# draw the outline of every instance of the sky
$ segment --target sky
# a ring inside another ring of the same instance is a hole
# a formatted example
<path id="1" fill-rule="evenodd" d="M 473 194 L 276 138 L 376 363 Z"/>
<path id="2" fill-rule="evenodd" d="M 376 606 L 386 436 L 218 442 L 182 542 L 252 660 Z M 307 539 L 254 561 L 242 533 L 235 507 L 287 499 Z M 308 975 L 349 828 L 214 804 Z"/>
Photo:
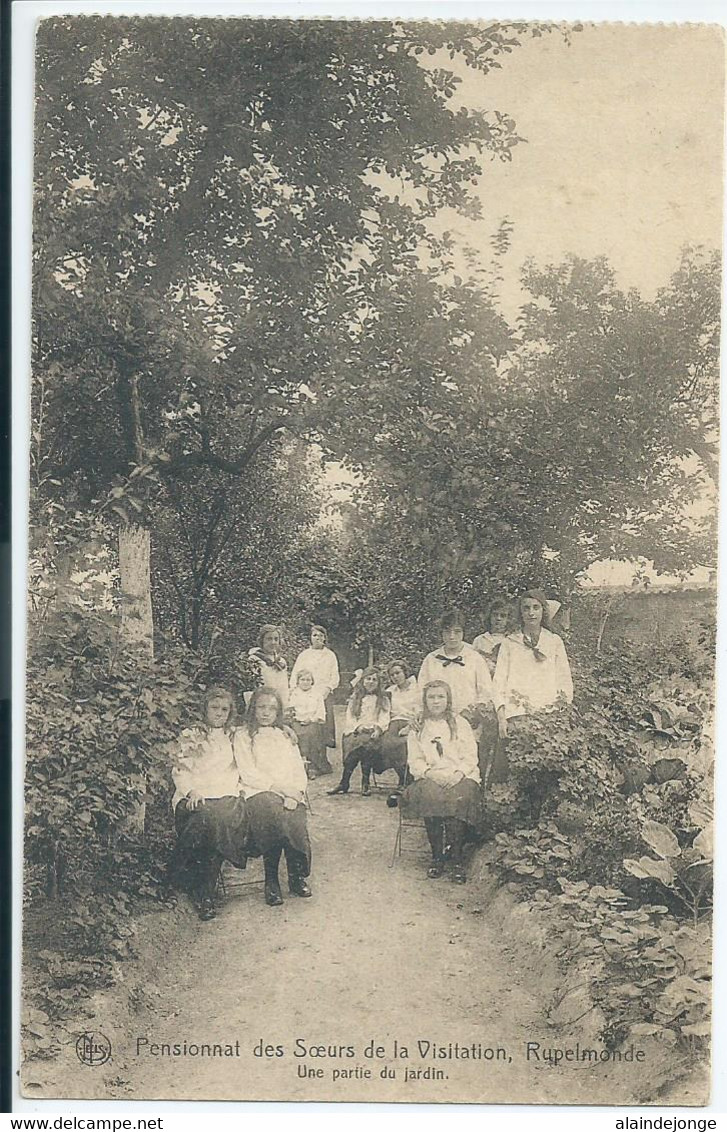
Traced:
<path id="1" fill-rule="evenodd" d="M 483 221 L 466 221 L 452 212 L 442 215 L 439 227 L 451 229 L 457 239 L 489 252 L 488 240 L 502 218 L 509 217 L 514 227 L 501 298 L 505 312 L 511 315 L 522 297 L 519 282 L 520 267 L 529 256 L 539 263 L 557 262 L 570 253 L 585 257 L 608 256 L 622 285 L 636 287 L 649 299 L 668 281 L 685 243 L 721 245 L 724 31 L 715 25 L 665 25 L 587 24 L 566 42 L 556 30 L 544 38 L 528 40 L 505 59 L 501 70 L 482 76 L 462 67 L 458 96 L 466 106 L 504 111 L 516 120 L 517 132 L 528 140 L 515 148 L 512 163 L 487 162 L 478 191 L 483 206 Z"/>

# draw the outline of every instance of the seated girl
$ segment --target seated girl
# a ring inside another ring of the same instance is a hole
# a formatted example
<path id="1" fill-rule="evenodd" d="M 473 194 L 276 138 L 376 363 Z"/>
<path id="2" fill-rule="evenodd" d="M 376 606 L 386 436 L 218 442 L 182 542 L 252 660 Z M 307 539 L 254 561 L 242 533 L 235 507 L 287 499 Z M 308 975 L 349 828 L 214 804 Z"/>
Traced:
<path id="1" fill-rule="evenodd" d="M 343 730 L 343 771 L 340 783 L 327 793 L 336 795 L 348 793 L 351 777 L 357 765 L 361 763 L 362 779 L 362 795 L 370 794 L 370 779 L 373 762 L 380 756 L 382 737 L 390 723 L 390 702 L 384 690 L 382 678 L 378 670 L 372 667 L 364 670 L 355 687 L 347 707 Z"/>
<path id="2" fill-rule="evenodd" d="M 404 661 L 392 661 L 388 667 L 388 674 L 393 683 L 387 690 L 391 706 L 391 721 L 381 743 L 381 752 L 378 758 L 372 761 L 372 769 L 377 775 L 388 769 L 394 769 L 397 773 L 400 787 L 404 786 L 406 779 L 407 751 L 407 738 L 411 726 L 420 713 L 421 699 L 417 679 Z"/>
<path id="3" fill-rule="evenodd" d="M 492 761 L 497 739 L 498 729 L 495 711 L 492 679 L 485 658 L 471 645 L 464 641 L 464 622 L 460 612 L 455 610 L 443 616 L 440 622 L 441 647 L 424 658 L 417 680 L 421 688 L 433 680 L 443 680 L 450 686 L 454 713 L 463 716 L 471 725 L 477 737 L 481 780 L 485 781 Z"/>
<path id="4" fill-rule="evenodd" d="M 301 754 L 306 764 L 308 777 L 312 779 L 332 772 L 332 768 L 328 760 L 326 750 L 326 709 L 323 696 L 317 688 L 313 673 L 305 668 L 298 668 L 296 681 L 291 691 L 286 715 L 297 737 Z"/>
<path id="5" fill-rule="evenodd" d="M 408 736 L 408 769 L 414 781 L 404 790 L 400 801 L 404 816 L 424 818 L 433 857 L 427 874 L 431 878 L 440 877 L 444 871 L 445 848 L 448 844 L 453 880 L 459 884 L 467 881 L 461 855 L 467 828 L 476 826 L 480 818 L 480 781 L 477 741 L 468 720 L 453 711 L 451 689 L 445 681 L 436 680 L 427 684 L 423 691 L 423 709 L 420 723 L 413 725 Z"/>
<path id="6" fill-rule="evenodd" d="M 290 892 L 303 898 L 313 895 L 305 879 L 310 875 L 311 853 L 304 800 L 307 781 L 305 767 L 293 733 L 284 724 L 281 697 L 276 691 L 262 686 L 253 692 L 247 712 L 245 724 L 234 733 L 234 755 L 238 770 L 253 842 L 263 856 L 265 871 L 265 901 L 270 907 L 283 904 L 278 875 L 281 853 L 285 854 Z"/>
<path id="7" fill-rule="evenodd" d="M 240 796 L 240 779 L 233 751 L 232 729 L 235 705 L 233 695 L 223 687 L 211 687 L 204 698 L 204 725 L 182 731 L 172 774 L 175 790 L 172 802 L 177 838 L 172 864 L 172 874 L 187 878 L 202 920 L 211 920 L 216 914 L 215 899 L 221 864 L 224 858 L 240 868 L 245 868 L 247 856 L 253 854 L 247 845 L 248 826 L 244 803 Z"/>
<path id="8" fill-rule="evenodd" d="M 511 614 L 510 605 L 505 599 L 497 598 L 490 605 L 487 617 L 487 630 L 473 639 L 472 646 L 485 658 L 491 677 L 494 677 L 498 654 L 503 641 L 510 630 L 511 622 Z"/>

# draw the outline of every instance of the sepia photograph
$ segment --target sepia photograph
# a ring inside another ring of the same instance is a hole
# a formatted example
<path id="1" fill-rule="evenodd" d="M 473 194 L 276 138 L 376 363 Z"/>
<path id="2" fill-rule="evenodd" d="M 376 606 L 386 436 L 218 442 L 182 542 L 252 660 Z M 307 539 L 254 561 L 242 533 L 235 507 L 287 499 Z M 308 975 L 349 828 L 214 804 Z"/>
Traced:
<path id="1" fill-rule="evenodd" d="M 36 21 L 34 60 L 27 635 L 23 847 L 21 1086 L 25 1099 L 110 1101 L 268 1101 L 707 1106 L 711 1092 L 715 664 L 725 29 L 715 24 L 217 17 L 197 2 L 188 16 L 61 14 Z"/>

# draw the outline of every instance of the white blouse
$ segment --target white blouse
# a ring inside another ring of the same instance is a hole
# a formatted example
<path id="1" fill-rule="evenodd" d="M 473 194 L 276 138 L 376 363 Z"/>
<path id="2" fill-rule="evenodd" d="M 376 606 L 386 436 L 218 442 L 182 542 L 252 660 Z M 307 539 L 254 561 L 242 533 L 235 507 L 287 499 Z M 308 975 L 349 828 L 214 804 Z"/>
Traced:
<path id="1" fill-rule="evenodd" d="M 472 643 L 472 647 L 482 654 L 483 654 L 491 675 L 494 676 L 499 646 L 505 638 L 505 634 L 496 634 L 486 631 L 475 638 Z"/>
<path id="2" fill-rule="evenodd" d="M 293 714 L 295 721 L 299 723 L 325 722 L 325 706 L 323 697 L 315 685 L 307 691 L 297 686 L 290 692 L 288 707 Z"/>
<path id="3" fill-rule="evenodd" d="M 299 749 L 281 729 L 274 726 L 260 727 L 251 738 L 248 728 L 244 726 L 235 731 L 233 747 L 243 795 L 246 800 L 259 793 L 270 792 L 302 801 L 307 785 L 307 774 Z"/>
<path id="4" fill-rule="evenodd" d="M 416 677 L 411 675 L 407 680 L 405 687 L 401 690 L 397 685 L 393 685 L 387 689 L 391 704 L 391 721 L 400 720 L 412 721 L 421 713 L 421 695 Z"/>
<path id="5" fill-rule="evenodd" d="M 289 691 L 289 685 L 287 663 L 283 657 L 278 656 L 278 660 L 283 666 L 279 668 L 266 662 L 262 657 L 261 650 L 257 647 L 249 650 L 249 656 L 257 662 L 262 682 L 262 686 L 278 692 L 282 700 L 283 710 L 287 707 Z M 247 692 L 245 696 L 246 702 L 249 702 L 249 696 Z"/>
<path id="6" fill-rule="evenodd" d="M 471 727 L 465 717 L 457 716 L 455 720 L 456 726 L 456 737 L 452 737 L 447 720 L 425 719 L 418 733 L 414 728 L 407 737 L 408 767 L 415 780 L 426 777 L 444 786 L 453 785 L 462 778 L 468 778 L 478 783 L 481 781 L 478 760 L 477 740 Z"/>
<path id="7" fill-rule="evenodd" d="M 311 672 L 315 680 L 314 688 L 320 692 L 324 699 L 331 692 L 338 688 L 340 683 L 340 677 L 338 661 L 335 653 L 328 647 L 317 649 L 310 646 L 302 651 L 295 660 L 290 676 L 290 686 L 293 690 L 296 686 L 298 673 L 302 670 L 307 670 Z"/>
<path id="8" fill-rule="evenodd" d="M 569 703 L 573 700 L 573 685 L 571 672 L 563 641 L 559 636 L 545 629 L 541 629 L 536 648 L 544 655 L 544 659 L 538 659 L 533 650 L 525 644 L 523 633 L 519 631 L 508 636 L 502 644 L 499 652 L 494 680 L 495 704 L 498 709 L 504 705 L 506 718 L 530 714 L 555 704 L 562 698 Z"/>
<path id="9" fill-rule="evenodd" d="M 427 683 L 434 680 L 442 680 L 449 684 L 452 693 L 453 709 L 456 714 L 479 703 L 490 704 L 493 700 L 492 680 L 485 659 L 469 643 L 463 643 L 458 657 L 450 659 L 445 654 L 443 648 L 433 651 L 424 659 L 418 677 L 418 683 L 422 691 Z"/>
<path id="10" fill-rule="evenodd" d="M 184 730 L 180 735 L 178 750 L 172 772 L 175 791 L 172 801 L 172 810 L 192 789 L 205 798 L 236 797 L 240 794 L 240 777 L 234 757 L 232 735 L 223 728 L 206 729 L 199 727 Z"/>
<path id="11" fill-rule="evenodd" d="M 347 706 L 342 735 L 352 734 L 358 728 L 368 728 L 379 727 L 383 732 L 387 729 L 391 720 L 390 708 L 387 701 L 383 710 L 377 712 L 377 696 L 373 694 L 368 694 L 363 697 L 360 714 L 357 719 L 352 713 L 350 700 Z"/>

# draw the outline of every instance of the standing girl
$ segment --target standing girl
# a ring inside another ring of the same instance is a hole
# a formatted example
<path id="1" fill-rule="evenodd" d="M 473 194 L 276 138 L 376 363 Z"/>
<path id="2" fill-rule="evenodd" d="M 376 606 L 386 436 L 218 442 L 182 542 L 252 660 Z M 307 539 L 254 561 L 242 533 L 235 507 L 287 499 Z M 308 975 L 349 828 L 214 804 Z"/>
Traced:
<path id="1" fill-rule="evenodd" d="M 441 646 L 426 656 L 419 672 L 418 682 L 421 687 L 434 680 L 444 680 L 451 688 L 454 710 L 456 714 L 464 713 L 473 725 L 477 725 L 479 706 L 490 706 L 493 700 L 492 681 L 485 660 L 475 648 L 464 641 L 464 621 L 456 610 L 445 615 L 440 622 Z"/>
<path id="2" fill-rule="evenodd" d="M 370 794 L 370 779 L 372 763 L 380 754 L 382 736 L 390 723 L 390 702 L 384 690 L 381 674 L 375 667 L 366 668 L 356 685 L 347 707 L 343 731 L 343 771 L 340 784 L 328 793 L 332 795 L 344 794 L 348 792 L 353 771 L 360 762 L 362 774 L 362 795 Z"/>
<path id="3" fill-rule="evenodd" d="M 285 854 L 290 893 L 302 897 L 312 896 L 306 880 L 310 873 L 311 853 L 304 800 L 308 777 L 299 751 L 284 725 L 282 702 L 277 691 L 264 687 L 254 690 L 247 712 L 245 725 L 234 733 L 234 753 L 249 820 L 252 839 L 263 856 L 265 871 L 265 901 L 270 907 L 283 904 L 278 875 L 281 853 Z"/>
<path id="4" fill-rule="evenodd" d="M 573 698 L 573 682 L 565 647 L 561 637 L 550 631 L 549 603 L 541 590 L 531 589 L 522 594 L 518 602 L 520 629 L 507 637 L 500 647 L 494 681 L 494 690 L 500 737 L 506 738 L 511 728 L 510 721 L 553 706 L 560 700 L 570 703 Z"/>
<path id="5" fill-rule="evenodd" d="M 492 777 L 493 783 L 507 778 L 508 764 L 505 741 L 523 727 L 523 722 L 530 715 L 553 707 L 560 701 L 570 703 L 573 698 L 573 682 L 564 644 L 559 636 L 550 631 L 549 604 L 541 590 L 531 589 L 522 594 L 518 602 L 520 629 L 507 637 L 500 647 L 493 684 L 497 714 L 499 739 Z"/>
<path id="6" fill-rule="evenodd" d="M 499 649 L 507 634 L 511 623 L 511 614 L 510 605 L 505 599 L 495 599 L 489 607 L 487 619 L 487 630 L 473 639 L 472 646 L 485 658 L 491 677 L 494 676 Z"/>
<path id="7" fill-rule="evenodd" d="M 408 768 L 414 780 L 405 790 L 401 798 L 402 813 L 407 816 L 424 818 L 433 857 L 427 874 L 431 878 L 441 877 L 444 870 L 445 846 L 449 844 L 453 880 L 458 883 L 466 883 L 466 875 L 462 861 L 463 843 L 468 826 L 476 826 L 480 817 L 480 781 L 477 740 L 466 718 L 454 712 L 450 685 L 443 680 L 434 680 L 424 687 L 421 723 L 412 727 L 408 736 Z"/>
<path id="8" fill-rule="evenodd" d="M 249 650 L 249 655 L 257 664 L 263 687 L 272 689 L 279 695 L 284 709 L 287 705 L 288 695 L 288 681 L 287 662 L 280 652 L 281 644 L 281 632 L 278 626 L 273 624 L 266 624 L 260 627 L 258 638 L 258 644 Z"/>
<path id="9" fill-rule="evenodd" d="M 298 668 L 296 685 L 291 688 L 287 715 L 297 738 L 301 754 L 307 766 L 308 777 L 312 779 L 333 772 L 327 757 L 325 739 L 325 707 L 321 694 L 317 688 L 313 673 L 304 668 Z"/>
<path id="10" fill-rule="evenodd" d="M 313 675 L 316 687 L 323 699 L 325 707 L 325 747 L 335 748 L 336 744 L 332 693 L 339 687 L 340 677 L 338 661 L 335 653 L 328 646 L 328 632 L 323 626 L 315 624 L 311 626 L 310 645 L 301 652 L 294 663 L 290 678 L 291 689 L 295 687 L 300 668 L 308 669 Z"/>

